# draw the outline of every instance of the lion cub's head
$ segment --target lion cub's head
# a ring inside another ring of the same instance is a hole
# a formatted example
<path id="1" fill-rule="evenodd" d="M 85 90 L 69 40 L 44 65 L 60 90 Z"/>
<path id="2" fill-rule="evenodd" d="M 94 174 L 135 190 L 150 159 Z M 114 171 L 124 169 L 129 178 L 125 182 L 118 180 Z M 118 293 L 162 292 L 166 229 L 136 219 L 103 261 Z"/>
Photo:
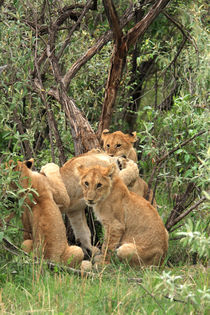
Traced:
<path id="1" fill-rule="evenodd" d="M 30 180 L 29 179 L 29 170 L 33 167 L 34 163 L 34 161 L 35 160 L 31 159 L 23 162 L 19 161 L 16 162 L 12 160 L 11 159 L 6 167 L 11 169 L 14 172 L 18 172 L 19 174 L 19 183 L 23 186 L 21 187 L 27 188 L 29 185 Z M 15 185 L 12 181 L 11 186 L 11 187 L 16 188 L 16 183 Z"/>
<path id="2" fill-rule="evenodd" d="M 81 165 L 77 168 L 79 175 L 80 179 L 80 183 L 82 187 L 85 201 L 89 206 L 93 206 L 95 205 L 106 198 L 109 194 L 112 186 L 112 177 L 115 175 L 116 171 L 116 164 L 112 164 L 108 167 L 103 167 L 98 165 L 91 167 L 86 168 L 82 165 Z"/>
<path id="3" fill-rule="evenodd" d="M 129 134 L 124 134 L 123 132 L 119 131 L 114 132 L 109 134 L 109 130 L 105 129 L 102 134 L 101 139 L 103 142 L 103 147 L 107 154 L 108 154 L 112 156 L 125 156 L 136 161 L 137 159 L 136 154 L 135 150 L 133 146 L 134 144 L 137 140 L 136 132 L 133 132 Z"/>

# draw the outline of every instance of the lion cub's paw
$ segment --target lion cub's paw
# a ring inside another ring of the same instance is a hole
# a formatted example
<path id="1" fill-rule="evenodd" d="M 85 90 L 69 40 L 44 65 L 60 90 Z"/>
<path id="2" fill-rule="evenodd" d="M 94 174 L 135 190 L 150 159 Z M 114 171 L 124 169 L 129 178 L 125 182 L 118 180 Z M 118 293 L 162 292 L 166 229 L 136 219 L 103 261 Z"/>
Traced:
<path id="1" fill-rule="evenodd" d="M 128 160 L 125 155 L 123 156 L 121 156 L 117 158 L 117 163 L 119 170 L 125 169 L 127 165 Z"/>
<path id="2" fill-rule="evenodd" d="M 94 257 L 101 254 L 99 253 L 101 252 L 99 248 L 95 246 L 92 246 L 92 257 Z"/>
<path id="3" fill-rule="evenodd" d="M 80 265 L 81 272 L 87 271 L 91 271 L 92 269 L 92 263 L 91 262 L 87 260 L 83 260 L 81 263 L 81 267 Z"/>

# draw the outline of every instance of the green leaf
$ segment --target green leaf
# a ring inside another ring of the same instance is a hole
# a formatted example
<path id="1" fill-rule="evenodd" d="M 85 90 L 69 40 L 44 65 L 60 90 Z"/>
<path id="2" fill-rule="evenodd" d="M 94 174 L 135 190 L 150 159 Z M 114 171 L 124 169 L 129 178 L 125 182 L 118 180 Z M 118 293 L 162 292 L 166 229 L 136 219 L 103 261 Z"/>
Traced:
<path id="1" fill-rule="evenodd" d="M 0 242 L 2 242 L 4 236 L 4 232 L 0 232 Z"/>

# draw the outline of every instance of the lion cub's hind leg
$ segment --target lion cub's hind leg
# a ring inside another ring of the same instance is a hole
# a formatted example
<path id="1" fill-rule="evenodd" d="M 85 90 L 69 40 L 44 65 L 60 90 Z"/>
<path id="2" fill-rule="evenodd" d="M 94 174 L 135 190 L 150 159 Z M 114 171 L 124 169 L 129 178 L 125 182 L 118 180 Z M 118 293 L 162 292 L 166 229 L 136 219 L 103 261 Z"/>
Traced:
<path id="1" fill-rule="evenodd" d="M 140 265 L 144 266 L 155 265 L 159 265 L 162 263 L 163 251 L 158 248 L 150 249 L 143 249 L 139 246 L 134 245 L 136 244 L 130 243 L 126 243 L 122 245 L 117 249 L 117 255 L 120 259 L 125 260 L 127 260 L 130 265 Z"/>
<path id="2" fill-rule="evenodd" d="M 71 267 L 75 267 L 77 265 L 81 263 L 84 258 L 84 254 L 81 248 L 77 246 L 67 246 L 64 252 L 61 256 L 61 262 L 63 262 L 67 265 Z"/>

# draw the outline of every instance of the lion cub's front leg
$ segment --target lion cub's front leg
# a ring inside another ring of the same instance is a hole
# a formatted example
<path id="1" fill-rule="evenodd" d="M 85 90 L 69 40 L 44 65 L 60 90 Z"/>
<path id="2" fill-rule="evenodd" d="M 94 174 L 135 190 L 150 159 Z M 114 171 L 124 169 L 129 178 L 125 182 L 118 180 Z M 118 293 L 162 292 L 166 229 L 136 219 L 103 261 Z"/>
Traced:
<path id="1" fill-rule="evenodd" d="M 112 254 L 116 249 L 119 246 L 120 242 L 125 230 L 125 225 L 120 222 L 117 220 L 113 220 L 112 223 L 108 222 L 104 222 L 102 219 L 102 223 L 105 231 L 104 242 L 102 246 L 102 255 L 104 260 L 108 262 L 109 262 Z"/>

